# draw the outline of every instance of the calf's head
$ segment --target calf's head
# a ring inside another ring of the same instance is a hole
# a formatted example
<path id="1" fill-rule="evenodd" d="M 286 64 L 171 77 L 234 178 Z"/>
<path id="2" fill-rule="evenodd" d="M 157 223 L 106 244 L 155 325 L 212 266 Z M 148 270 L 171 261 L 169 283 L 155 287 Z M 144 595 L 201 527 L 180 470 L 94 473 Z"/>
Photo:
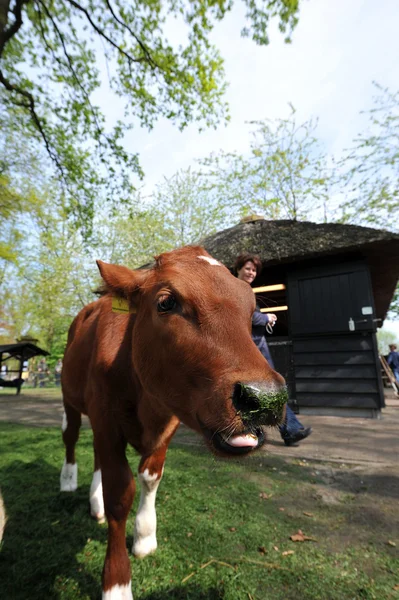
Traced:
<path id="1" fill-rule="evenodd" d="M 254 295 L 249 285 L 237 279 L 220 263 L 215 260 L 202 247 L 186 247 L 159 256 L 151 269 L 132 271 L 124 267 L 98 262 L 101 274 L 110 292 L 128 300 L 131 309 L 135 311 L 133 332 L 132 365 L 147 395 L 155 399 L 187 425 L 203 434 L 212 450 L 225 454 L 243 454 L 260 447 L 265 441 L 263 426 L 277 424 L 282 421 L 287 396 L 284 379 L 270 367 L 251 339 L 251 320 L 255 305 Z"/>

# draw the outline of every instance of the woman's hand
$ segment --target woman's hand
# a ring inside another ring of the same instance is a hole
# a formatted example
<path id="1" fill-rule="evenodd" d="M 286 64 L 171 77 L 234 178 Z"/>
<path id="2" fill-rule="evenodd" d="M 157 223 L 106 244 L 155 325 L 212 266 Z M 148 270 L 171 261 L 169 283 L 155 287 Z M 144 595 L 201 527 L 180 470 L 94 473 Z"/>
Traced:
<path id="1" fill-rule="evenodd" d="M 277 320 L 277 316 L 276 315 L 272 313 L 268 313 L 269 321 L 269 323 L 273 326 Z"/>

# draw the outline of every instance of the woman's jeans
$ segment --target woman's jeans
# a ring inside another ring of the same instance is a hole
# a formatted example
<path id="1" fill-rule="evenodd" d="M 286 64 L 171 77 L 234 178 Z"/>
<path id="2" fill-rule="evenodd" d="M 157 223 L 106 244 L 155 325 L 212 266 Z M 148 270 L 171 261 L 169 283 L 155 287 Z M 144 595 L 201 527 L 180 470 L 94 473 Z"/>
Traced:
<path id="1" fill-rule="evenodd" d="M 279 426 L 280 433 L 283 440 L 292 436 L 296 434 L 299 430 L 304 428 L 292 410 L 287 403 L 286 408 L 286 416 L 285 421 L 283 425 Z M 265 338 L 263 338 L 263 344 L 261 344 L 259 348 L 262 354 L 266 359 L 274 370 L 274 364 L 268 347 Z"/>
<path id="2" fill-rule="evenodd" d="M 279 426 L 280 433 L 283 440 L 292 436 L 296 434 L 299 430 L 304 428 L 300 421 L 298 419 L 295 414 L 292 410 L 287 403 L 286 408 L 286 417 L 285 421 L 283 425 Z"/>

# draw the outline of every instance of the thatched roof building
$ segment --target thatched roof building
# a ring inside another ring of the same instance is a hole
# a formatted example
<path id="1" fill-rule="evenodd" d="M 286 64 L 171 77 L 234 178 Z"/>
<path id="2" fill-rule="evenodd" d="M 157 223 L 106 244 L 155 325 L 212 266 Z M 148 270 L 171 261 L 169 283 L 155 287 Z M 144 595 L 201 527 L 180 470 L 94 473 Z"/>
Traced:
<path id="1" fill-rule="evenodd" d="M 325 261 L 334 256 L 336 260 L 344 260 L 348 257 L 365 259 L 369 267 L 372 283 L 377 317 L 383 320 L 389 308 L 399 276 L 399 235 L 388 231 L 346 224 L 301 222 L 286 220 L 271 221 L 258 219 L 242 223 L 217 233 L 205 239 L 203 243 L 208 252 L 231 269 L 238 254 L 247 252 L 259 255 L 265 268 L 280 265 L 285 265 L 317 259 Z"/>
<path id="2" fill-rule="evenodd" d="M 256 218 L 217 233 L 204 240 L 203 244 L 210 254 L 232 269 L 238 255 L 243 253 L 258 254 L 264 267 L 254 283 L 258 304 L 264 312 L 277 312 L 278 320 L 268 341 L 276 369 L 286 378 L 291 402 L 301 413 L 335 414 L 365 416 L 376 416 L 385 402 L 381 376 L 381 368 L 376 339 L 376 327 L 382 325 L 388 311 L 399 277 L 399 235 L 391 232 L 364 227 L 334 223 L 324 224 L 283 220 L 272 221 Z"/>

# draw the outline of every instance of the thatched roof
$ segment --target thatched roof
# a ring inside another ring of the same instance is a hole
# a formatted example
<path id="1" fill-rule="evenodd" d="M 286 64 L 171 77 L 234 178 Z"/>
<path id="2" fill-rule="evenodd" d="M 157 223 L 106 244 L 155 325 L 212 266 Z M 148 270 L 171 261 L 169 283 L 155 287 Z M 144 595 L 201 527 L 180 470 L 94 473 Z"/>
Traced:
<path id="1" fill-rule="evenodd" d="M 352 225 L 347 225 L 335 223 L 319 224 L 308 222 L 299 222 L 288 220 L 270 221 L 258 219 L 254 221 L 240 223 L 235 226 L 217 233 L 205 239 L 203 244 L 210 254 L 230 268 L 239 254 L 246 252 L 259 255 L 264 265 L 268 265 L 303 260 L 318 256 L 343 252 L 356 251 L 361 247 L 392 241 L 396 242 L 398 255 L 399 253 L 399 235 L 386 231 Z"/>
<path id="2" fill-rule="evenodd" d="M 304 261 L 314 258 L 341 254 L 361 256 L 367 260 L 370 270 L 377 317 L 384 319 L 388 310 L 399 276 L 399 235 L 388 231 L 359 226 L 334 223 L 320 224 L 287 220 L 271 221 L 257 219 L 253 221 L 244 222 L 206 238 L 202 243 L 209 253 L 231 269 L 238 255 L 244 253 L 258 254 L 264 267 L 268 267 Z"/>

